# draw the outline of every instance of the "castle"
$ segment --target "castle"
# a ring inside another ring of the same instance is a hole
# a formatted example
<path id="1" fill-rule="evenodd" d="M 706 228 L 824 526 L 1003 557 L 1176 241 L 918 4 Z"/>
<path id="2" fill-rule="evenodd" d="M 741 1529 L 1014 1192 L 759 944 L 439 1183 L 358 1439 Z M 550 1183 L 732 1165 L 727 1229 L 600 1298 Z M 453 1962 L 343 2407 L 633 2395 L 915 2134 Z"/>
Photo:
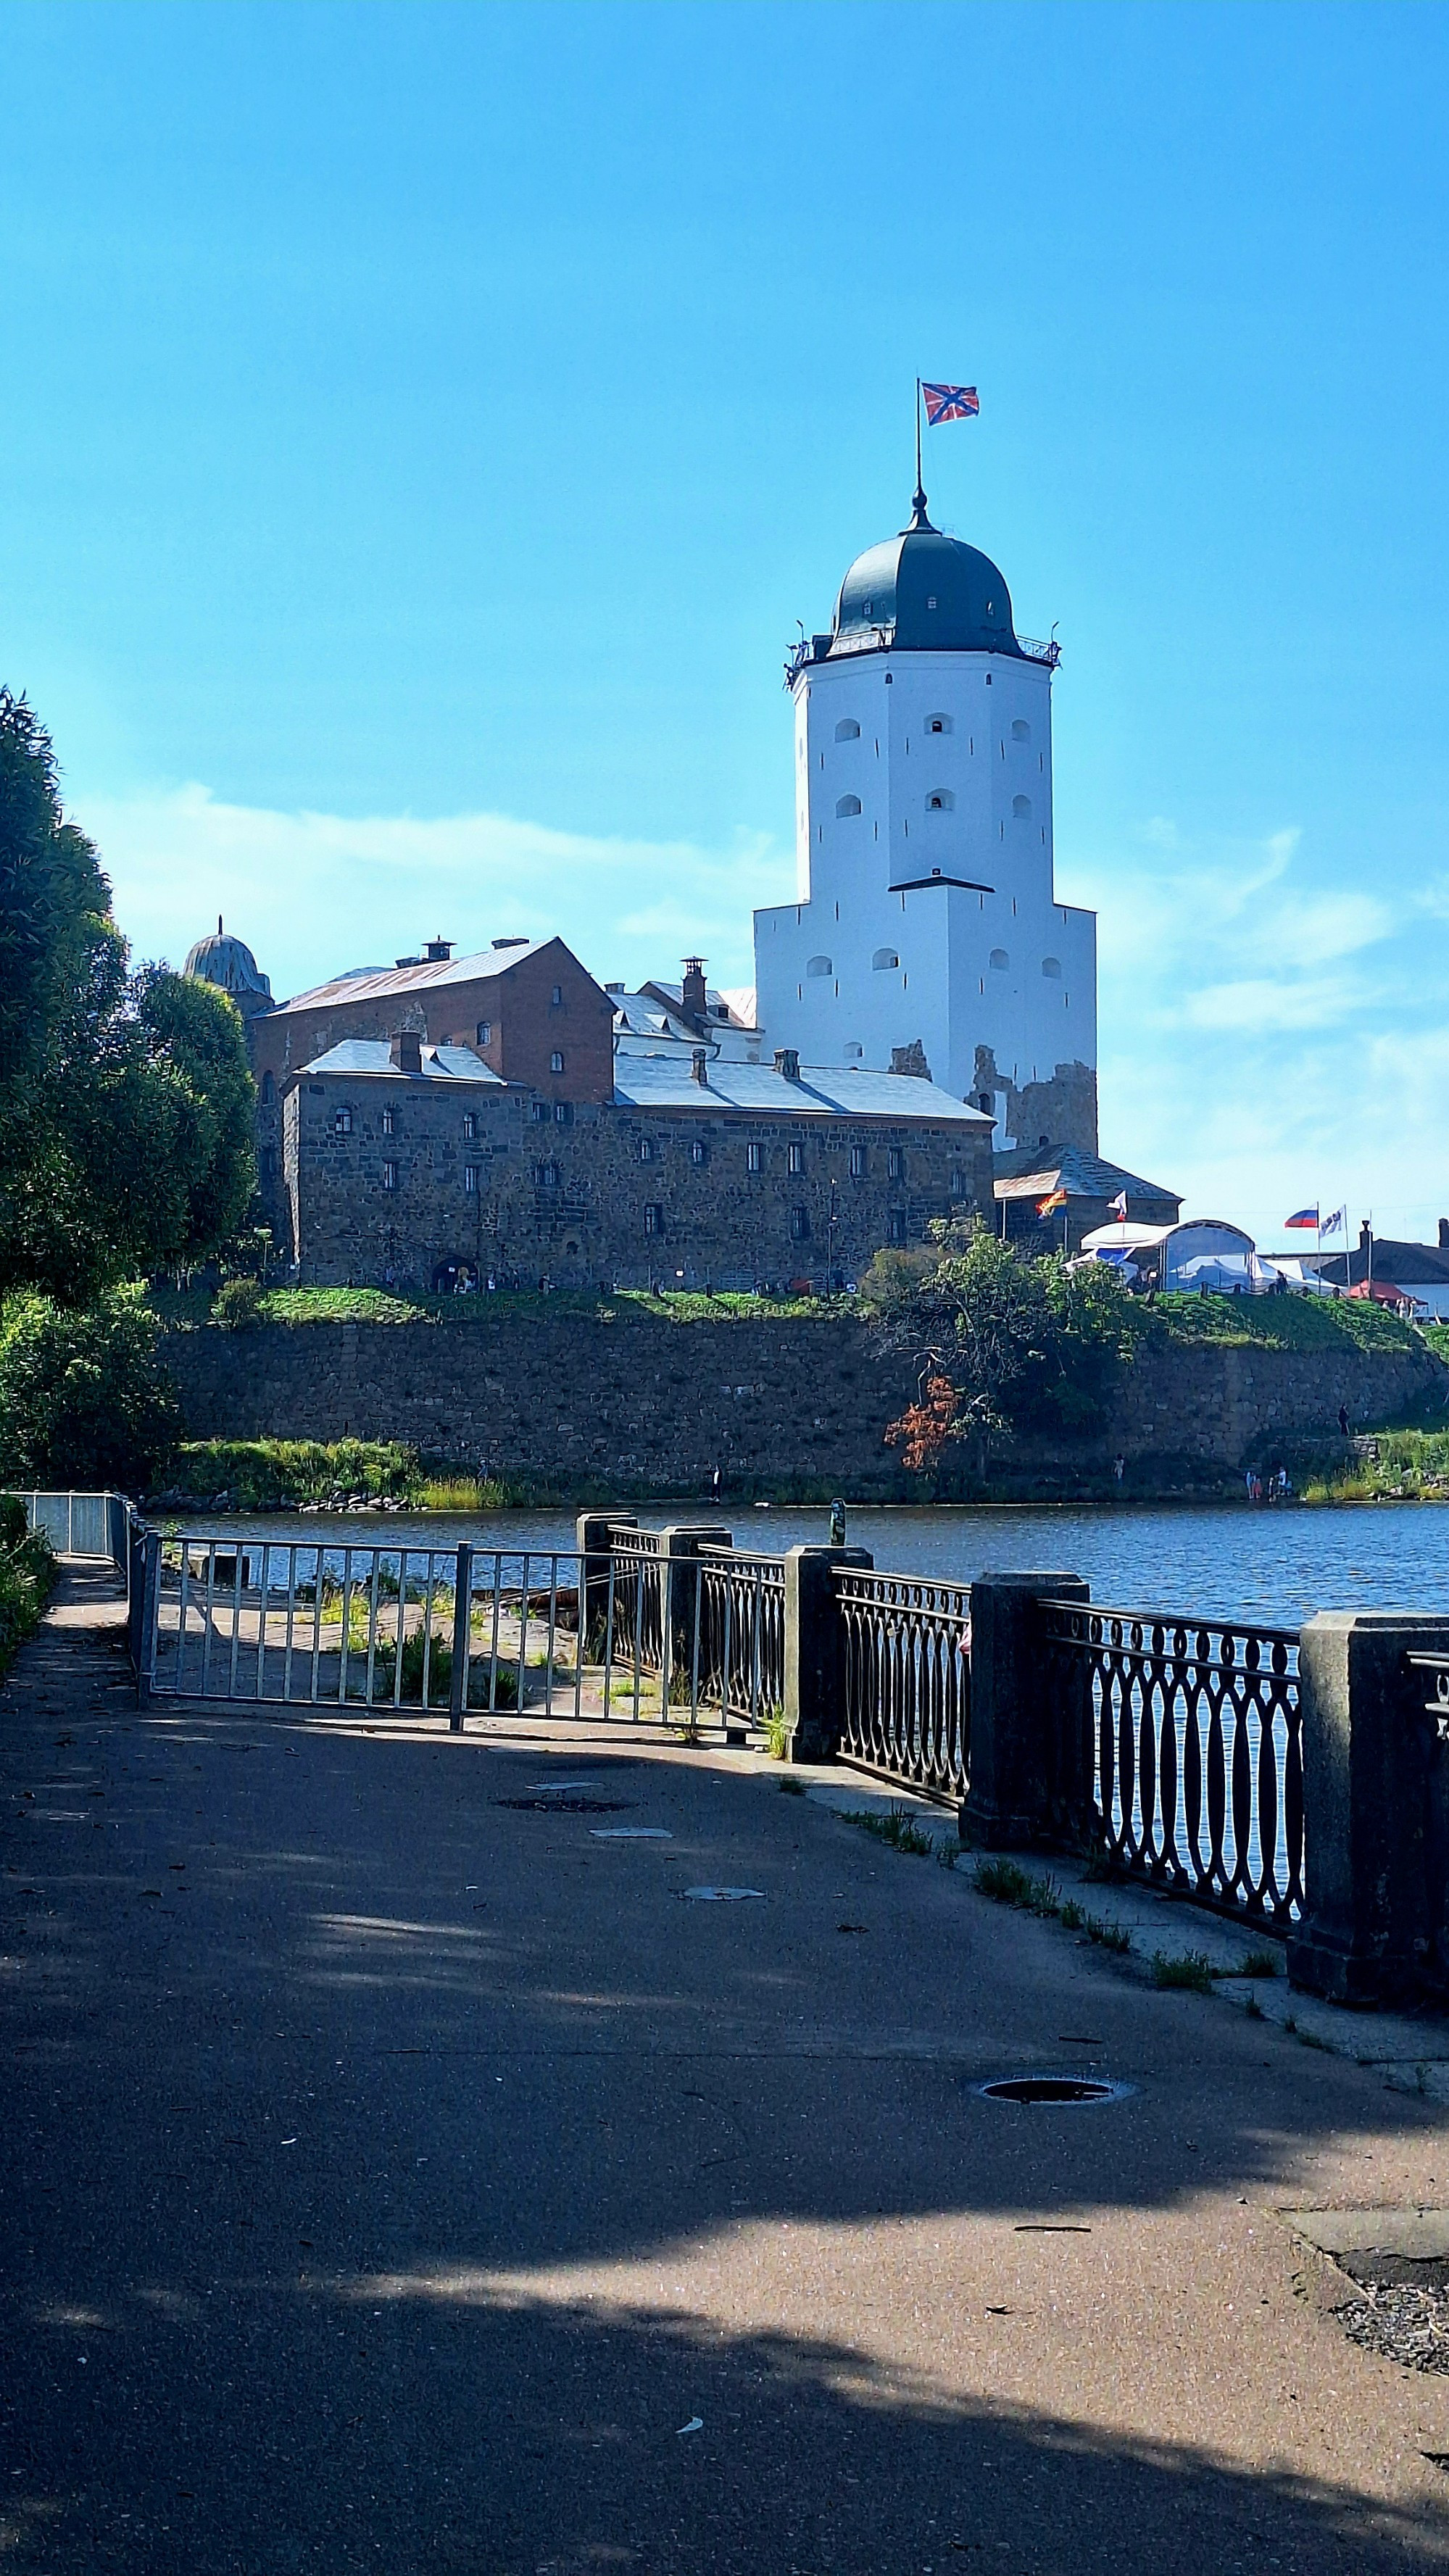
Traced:
<path id="1" fill-rule="evenodd" d="M 258 1168 L 266 1216 L 298 1282 L 443 1288 L 532 1283 L 745 1287 L 846 1285 L 881 1245 L 919 1243 L 931 1218 L 974 1210 L 996 1223 L 1001 1171 L 1030 1173 L 1034 1154 L 1071 1149 L 1102 1190 L 1115 1170 L 1096 1158 L 1095 916 L 1055 901 L 1052 852 L 1051 683 L 1057 649 L 1018 637 L 1005 578 L 986 555 L 932 527 L 918 487 L 908 528 L 857 558 L 842 583 L 830 632 L 804 639 L 786 670 L 796 716 L 797 901 L 755 913 L 755 992 L 718 994 L 691 958 L 679 984 L 600 985 L 563 941 L 503 937 L 463 958 L 441 937 L 388 968 L 354 970 L 279 1005 L 245 944 L 223 931 L 194 945 L 185 968 L 230 992 L 246 1022 L 257 1093 Z"/>

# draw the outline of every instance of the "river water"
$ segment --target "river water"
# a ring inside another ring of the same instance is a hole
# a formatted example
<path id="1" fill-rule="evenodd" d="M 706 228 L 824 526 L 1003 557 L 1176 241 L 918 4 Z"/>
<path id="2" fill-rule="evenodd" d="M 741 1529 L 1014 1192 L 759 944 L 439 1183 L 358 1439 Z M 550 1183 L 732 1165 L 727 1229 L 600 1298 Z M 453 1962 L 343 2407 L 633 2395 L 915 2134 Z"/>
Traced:
<path id="1" fill-rule="evenodd" d="M 1082 1575 L 1102 1604 L 1293 1627 L 1319 1609 L 1393 1606 L 1436 1611 L 1449 1606 L 1449 1505 L 1404 1503 L 1319 1506 L 862 1507 L 848 1512 L 847 1540 L 871 1551 L 878 1569 L 964 1580 L 991 1570 L 1029 1570 Z M 564 1511 L 502 1511 L 475 1516 L 398 1514 L 221 1516 L 203 1525 L 216 1532 L 334 1547 L 340 1541 L 449 1549 L 465 1539 L 482 1549 L 568 1550 L 574 1546 L 574 1516 Z M 737 1546 L 776 1554 L 797 1543 L 825 1544 L 829 1517 L 823 1507 L 723 1507 L 675 1503 L 636 1509 L 642 1526 L 705 1522 L 731 1529 Z"/>

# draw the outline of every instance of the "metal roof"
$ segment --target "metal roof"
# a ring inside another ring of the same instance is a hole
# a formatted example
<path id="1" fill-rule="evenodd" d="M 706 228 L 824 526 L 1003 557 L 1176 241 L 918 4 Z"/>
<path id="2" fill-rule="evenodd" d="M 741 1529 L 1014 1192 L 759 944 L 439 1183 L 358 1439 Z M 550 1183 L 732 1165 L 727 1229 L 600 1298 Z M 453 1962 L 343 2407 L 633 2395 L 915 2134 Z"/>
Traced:
<path id="1" fill-rule="evenodd" d="M 931 1121 L 980 1132 L 990 1130 L 991 1118 L 926 1079 L 851 1068 L 801 1066 L 799 1081 L 792 1081 L 771 1067 L 710 1058 L 704 1083 L 696 1081 L 680 1055 L 631 1054 L 615 1056 L 615 1100 L 619 1105 L 690 1110 L 713 1114 L 775 1115 L 806 1114 Z"/>
<path id="2" fill-rule="evenodd" d="M 1069 1197 L 1110 1200 L 1126 1190 L 1130 1207 L 1132 1198 L 1181 1203 L 1181 1194 L 1151 1182 L 1079 1147 L 1048 1149 L 1030 1168 L 996 1180 L 994 1194 L 998 1201 L 1042 1197 L 1064 1188 Z"/>
<path id="3" fill-rule="evenodd" d="M 409 994 L 455 984 L 500 976 L 541 950 L 561 943 L 552 938 L 503 948 L 492 947 L 466 957 L 423 962 L 409 967 L 383 970 L 353 970 L 294 997 L 279 1007 L 285 1012 L 320 1007 L 339 1000 L 352 1001 Z"/>
<path id="4" fill-rule="evenodd" d="M 395 1079 L 418 1079 L 416 1075 L 404 1075 L 393 1060 L 390 1041 L 383 1039 L 346 1039 L 300 1069 L 303 1075 L 389 1076 Z M 420 1071 L 423 1079 L 443 1079 L 508 1089 L 502 1078 L 468 1047 L 423 1044 L 420 1050 Z"/>

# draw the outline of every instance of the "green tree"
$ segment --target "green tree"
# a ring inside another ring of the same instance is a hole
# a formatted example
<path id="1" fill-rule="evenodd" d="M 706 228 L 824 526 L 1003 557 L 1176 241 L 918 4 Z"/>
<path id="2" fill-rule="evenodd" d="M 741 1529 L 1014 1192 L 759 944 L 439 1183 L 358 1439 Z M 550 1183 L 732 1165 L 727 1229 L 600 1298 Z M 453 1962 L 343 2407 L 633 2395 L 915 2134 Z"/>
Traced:
<path id="1" fill-rule="evenodd" d="M 33 1293 L 11 1298 L 0 1321 L 0 1476 L 12 1482 L 139 1491 L 155 1477 L 175 1449 L 182 1428 L 178 1400 L 158 1357 L 159 1327 L 135 1287 L 108 1291 L 86 1312 L 63 1307 Z"/>
<path id="2" fill-rule="evenodd" d="M 0 689 L 0 1291 L 34 1286 L 65 1302 L 83 1304 L 111 1283 L 151 1268 L 204 1258 L 235 1231 L 253 1190 L 252 1095 L 242 1024 L 230 1000 L 212 988 L 151 965 L 129 974 L 126 944 L 110 915 L 110 891 L 91 843 L 61 812 L 53 745 L 24 699 Z"/>
<path id="3" fill-rule="evenodd" d="M 911 1467 L 933 1467 L 947 1443 L 973 1439 L 982 1444 L 1033 1424 L 1083 1429 L 1101 1418 L 1103 1390 L 1115 1362 L 1132 1353 L 1144 1321 L 1113 1272 L 1099 1264 L 1072 1270 L 1060 1256 L 1028 1261 L 973 1219 L 931 1224 L 927 1246 L 911 1253 L 879 1252 L 861 1281 L 861 1295 L 873 1319 L 877 1347 L 915 1359 L 922 1369 L 923 1397 L 886 1433 Z"/>

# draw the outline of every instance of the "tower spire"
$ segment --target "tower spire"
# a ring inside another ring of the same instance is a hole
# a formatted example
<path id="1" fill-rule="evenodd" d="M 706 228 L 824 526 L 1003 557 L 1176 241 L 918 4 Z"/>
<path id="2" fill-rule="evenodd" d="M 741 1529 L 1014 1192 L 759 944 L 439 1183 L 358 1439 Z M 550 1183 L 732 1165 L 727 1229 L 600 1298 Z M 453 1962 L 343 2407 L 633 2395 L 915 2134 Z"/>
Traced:
<path id="1" fill-rule="evenodd" d="M 927 497 L 923 487 L 922 466 L 921 380 L 918 376 L 916 383 L 915 420 L 916 482 L 912 500 L 912 515 L 908 532 L 919 530 L 936 533 L 927 515 Z"/>

